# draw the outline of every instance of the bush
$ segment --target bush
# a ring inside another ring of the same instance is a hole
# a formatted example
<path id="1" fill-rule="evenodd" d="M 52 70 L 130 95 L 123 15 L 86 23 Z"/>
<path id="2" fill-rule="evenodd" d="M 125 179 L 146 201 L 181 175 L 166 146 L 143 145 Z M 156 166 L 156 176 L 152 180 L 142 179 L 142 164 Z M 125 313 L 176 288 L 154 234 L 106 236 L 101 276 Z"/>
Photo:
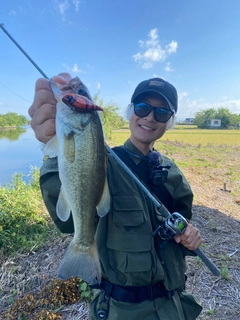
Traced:
<path id="1" fill-rule="evenodd" d="M 12 255 L 20 249 L 23 251 L 41 246 L 49 231 L 47 220 L 38 182 L 39 178 L 39 170 L 35 169 L 31 174 L 31 178 L 28 184 L 23 181 L 23 174 L 15 174 L 12 179 L 12 183 L 1 188 L 0 189 L 0 250 L 3 255 Z"/>

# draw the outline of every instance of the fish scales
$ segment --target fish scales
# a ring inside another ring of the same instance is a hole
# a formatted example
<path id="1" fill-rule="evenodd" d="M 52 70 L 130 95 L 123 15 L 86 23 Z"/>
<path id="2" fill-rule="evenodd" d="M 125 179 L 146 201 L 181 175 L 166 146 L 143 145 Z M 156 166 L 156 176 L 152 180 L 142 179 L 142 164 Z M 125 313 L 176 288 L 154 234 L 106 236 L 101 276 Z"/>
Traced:
<path id="1" fill-rule="evenodd" d="M 92 220 L 94 220 L 96 210 L 96 206 L 100 201 L 105 181 L 106 169 L 106 154 L 104 146 L 104 142 L 102 134 L 99 134 L 100 122 L 97 115 L 85 114 L 81 116 L 88 116 L 92 118 L 91 125 L 87 126 L 85 130 L 81 132 L 73 134 L 70 139 L 73 139 L 76 150 L 73 163 L 68 161 L 64 154 L 59 156 L 59 172 L 65 172 L 60 177 L 62 183 L 69 185 L 68 189 L 65 189 L 65 193 L 70 201 L 72 211 L 76 212 L 81 219 L 81 224 L 79 227 L 79 221 L 73 216 L 75 226 L 78 222 L 78 228 L 75 228 L 75 237 L 81 240 L 82 243 L 86 242 L 88 244 L 90 240 L 89 237 L 92 237 L 91 242 L 93 242 L 92 232 L 85 232 L 88 228 L 93 226 Z M 65 146 L 69 142 L 63 140 L 63 145 L 60 149 L 65 150 Z M 87 215 L 81 213 L 88 211 Z"/>
<path id="2" fill-rule="evenodd" d="M 62 221 L 66 221 L 72 212 L 75 233 L 73 239 L 65 253 L 58 270 L 58 276 L 62 279 L 66 279 L 72 276 L 78 276 L 90 284 L 92 284 L 101 279 L 101 269 L 96 246 L 94 239 L 94 227 L 96 207 L 100 216 L 107 214 L 110 204 L 110 199 L 107 184 L 106 174 L 107 152 L 104 142 L 104 138 L 102 126 L 99 114 L 95 111 L 79 112 L 63 103 L 59 97 L 60 95 L 58 85 L 52 81 L 51 85 L 56 98 L 58 99 L 56 121 L 57 151 L 58 159 L 59 175 L 61 182 L 61 189 L 56 209 L 57 214 Z"/>

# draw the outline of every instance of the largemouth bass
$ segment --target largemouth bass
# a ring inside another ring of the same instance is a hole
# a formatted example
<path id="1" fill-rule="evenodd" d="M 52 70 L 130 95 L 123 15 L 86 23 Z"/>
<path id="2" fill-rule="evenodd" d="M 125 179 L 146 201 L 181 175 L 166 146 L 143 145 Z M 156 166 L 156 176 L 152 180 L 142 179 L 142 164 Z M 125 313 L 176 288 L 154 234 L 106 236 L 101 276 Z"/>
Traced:
<path id="1" fill-rule="evenodd" d="M 58 156 L 58 161 L 59 175 L 61 182 L 61 188 L 56 208 L 57 214 L 62 221 L 66 221 L 72 213 L 75 231 L 73 239 L 66 251 L 58 269 L 58 277 L 62 279 L 66 279 L 74 276 L 78 276 L 89 284 L 93 284 L 101 281 L 101 268 L 94 238 L 94 224 L 96 212 L 101 217 L 108 213 L 110 205 L 110 198 L 108 190 L 106 175 L 107 151 L 105 146 L 102 126 L 100 117 L 97 110 L 103 110 L 90 101 L 91 97 L 85 85 L 77 78 L 72 79 L 68 85 L 60 85 L 57 81 L 57 77 L 50 80 L 51 87 L 57 101 L 56 124 L 56 136 L 46 145 L 45 154 L 52 156 Z M 72 92 L 73 91 L 80 93 L 80 95 Z"/>

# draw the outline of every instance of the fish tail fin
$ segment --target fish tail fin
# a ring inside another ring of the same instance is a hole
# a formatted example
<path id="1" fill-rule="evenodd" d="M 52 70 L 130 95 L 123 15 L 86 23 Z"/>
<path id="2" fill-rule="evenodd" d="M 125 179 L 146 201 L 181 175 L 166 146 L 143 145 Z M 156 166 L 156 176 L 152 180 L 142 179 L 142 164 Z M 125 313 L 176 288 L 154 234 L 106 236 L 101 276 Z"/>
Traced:
<path id="1" fill-rule="evenodd" d="M 63 280 L 68 279 L 74 276 L 77 276 L 86 282 L 91 285 L 101 282 L 101 268 L 98 255 L 97 249 L 95 243 L 90 246 L 88 250 L 82 251 L 75 245 L 73 241 L 72 241 L 66 251 L 58 269 L 58 277 Z"/>

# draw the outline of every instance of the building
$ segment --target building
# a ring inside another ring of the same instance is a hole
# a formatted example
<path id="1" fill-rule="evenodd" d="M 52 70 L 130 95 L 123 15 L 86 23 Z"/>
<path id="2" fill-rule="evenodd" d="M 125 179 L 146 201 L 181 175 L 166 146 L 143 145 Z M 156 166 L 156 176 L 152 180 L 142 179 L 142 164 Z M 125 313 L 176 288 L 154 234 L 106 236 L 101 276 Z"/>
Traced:
<path id="1" fill-rule="evenodd" d="M 221 126 L 221 119 L 210 119 L 209 122 L 209 127 L 214 128 L 220 128 Z"/>
<path id="2" fill-rule="evenodd" d="M 192 124 L 194 120 L 194 118 L 186 118 L 184 122 L 190 124 Z"/>

